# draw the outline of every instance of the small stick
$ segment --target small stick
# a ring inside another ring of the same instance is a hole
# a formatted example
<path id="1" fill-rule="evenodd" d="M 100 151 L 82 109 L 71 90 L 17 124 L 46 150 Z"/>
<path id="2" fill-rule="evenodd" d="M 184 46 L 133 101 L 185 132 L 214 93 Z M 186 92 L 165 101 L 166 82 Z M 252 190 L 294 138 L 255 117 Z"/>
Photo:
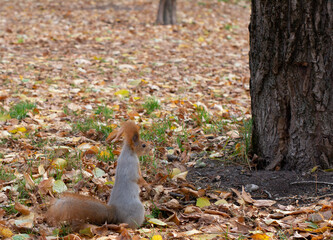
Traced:
<path id="1" fill-rule="evenodd" d="M 294 182 L 290 183 L 291 185 L 302 184 L 320 184 L 333 185 L 333 183 L 328 182 L 314 181 L 302 181 L 298 182 Z"/>

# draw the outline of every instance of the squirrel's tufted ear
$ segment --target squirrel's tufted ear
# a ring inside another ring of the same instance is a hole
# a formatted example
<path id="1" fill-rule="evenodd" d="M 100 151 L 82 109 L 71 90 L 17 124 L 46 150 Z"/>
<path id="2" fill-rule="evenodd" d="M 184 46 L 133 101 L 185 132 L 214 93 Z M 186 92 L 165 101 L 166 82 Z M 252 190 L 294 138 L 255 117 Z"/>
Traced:
<path id="1" fill-rule="evenodd" d="M 133 143 L 135 143 L 139 142 L 139 134 L 138 133 L 134 133 L 133 137 L 132 138 Z"/>

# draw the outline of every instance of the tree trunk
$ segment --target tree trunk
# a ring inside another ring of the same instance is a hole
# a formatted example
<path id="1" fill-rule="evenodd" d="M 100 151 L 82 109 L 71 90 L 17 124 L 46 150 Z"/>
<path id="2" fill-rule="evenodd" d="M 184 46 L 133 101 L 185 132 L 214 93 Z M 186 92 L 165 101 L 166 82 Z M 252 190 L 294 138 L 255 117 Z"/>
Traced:
<path id="1" fill-rule="evenodd" d="M 252 9 L 251 22 L 249 27 L 250 33 L 250 65 L 251 77 L 250 84 L 253 124 L 252 144 L 254 153 L 258 155 L 260 164 L 270 170 L 282 167 L 288 169 L 307 170 L 316 165 L 320 165 L 323 169 L 332 168 L 333 164 L 333 0 L 252 0 Z"/>
<path id="2" fill-rule="evenodd" d="M 176 0 L 160 0 L 159 5 L 157 17 L 156 22 L 158 24 L 165 24 L 163 25 L 172 24 L 176 24 Z"/>

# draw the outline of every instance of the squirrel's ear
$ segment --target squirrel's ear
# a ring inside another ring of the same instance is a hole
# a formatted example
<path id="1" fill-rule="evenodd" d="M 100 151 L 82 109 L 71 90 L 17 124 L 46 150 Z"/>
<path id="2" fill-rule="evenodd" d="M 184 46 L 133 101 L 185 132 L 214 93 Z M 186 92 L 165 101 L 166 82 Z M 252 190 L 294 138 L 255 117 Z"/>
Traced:
<path id="1" fill-rule="evenodd" d="M 138 133 L 134 133 L 133 137 L 132 138 L 133 143 L 137 143 L 139 140 L 139 134 Z"/>

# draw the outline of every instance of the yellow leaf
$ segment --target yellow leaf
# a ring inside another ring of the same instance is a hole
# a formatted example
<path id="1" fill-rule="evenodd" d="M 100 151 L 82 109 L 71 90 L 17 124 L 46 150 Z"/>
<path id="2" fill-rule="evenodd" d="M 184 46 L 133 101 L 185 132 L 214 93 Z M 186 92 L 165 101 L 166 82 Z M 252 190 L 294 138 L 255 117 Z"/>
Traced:
<path id="1" fill-rule="evenodd" d="M 99 157 L 106 158 L 110 158 L 111 154 L 110 156 L 110 152 L 106 151 L 101 151 L 99 155 L 101 156 Z"/>
<path id="2" fill-rule="evenodd" d="M 105 182 L 105 185 L 114 185 L 115 179 L 114 178 L 109 181 Z"/>
<path id="3" fill-rule="evenodd" d="M 269 240 L 270 238 L 268 235 L 264 234 L 257 233 L 257 234 L 252 235 L 251 238 L 255 240 Z"/>
<path id="4" fill-rule="evenodd" d="M 81 234 L 86 236 L 93 237 L 94 235 L 92 232 L 91 227 L 87 227 L 87 228 L 82 229 L 78 232 Z"/>
<path id="5" fill-rule="evenodd" d="M 66 160 L 62 158 L 57 158 L 53 160 L 52 165 L 54 165 L 56 169 L 62 170 L 63 169 L 67 167 L 67 160 Z"/>
<path id="6" fill-rule="evenodd" d="M 235 146 L 235 150 L 238 151 L 239 151 L 239 150 L 241 146 L 240 142 L 239 144 L 238 142 Z"/>
<path id="7" fill-rule="evenodd" d="M 115 95 L 119 95 L 124 97 L 128 97 L 129 95 L 129 91 L 125 89 L 122 89 L 120 90 L 116 92 L 115 91 Z"/>
<path id="8" fill-rule="evenodd" d="M 0 121 L 5 121 L 11 119 L 10 115 L 8 114 L 0 114 Z"/>
<path id="9" fill-rule="evenodd" d="M 201 36 L 197 39 L 197 41 L 202 43 L 203 42 L 205 41 L 205 38 Z"/>
<path id="10" fill-rule="evenodd" d="M 173 168 L 171 175 L 170 173 L 170 178 L 172 178 L 177 175 L 181 173 L 181 170 L 177 168 Z"/>
<path id="11" fill-rule="evenodd" d="M 171 179 L 173 180 L 181 179 L 185 181 L 186 181 L 186 178 L 188 171 L 187 171 L 180 173 L 176 175 Z"/>
<path id="12" fill-rule="evenodd" d="M 119 126 L 116 124 L 111 124 L 107 126 L 110 127 L 113 129 L 117 128 Z"/>
<path id="13" fill-rule="evenodd" d="M 191 47 L 187 44 L 180 44 L 179 43 L 178 48 L 188 48 Z"/>
<path id="14" fill-rule="evenodd" d="M 14 134 L 18 132 L 17 129 L 11 129 L 13 130 L 9 130 L 9 132 Z"/>
<path id="15" fill-rule="evenodd" d="M 120 110 L 120 106 L 118 105 L 113 105 L 112 108 L 114 111 L 119 111 Z"/>
<path id="16" fill-rule="evenodd" d="M 13 236 L 13 235 L 12 231 L 8 228 L 7 228 L 0 226 L 0 235 L 4 237 L 5 238 L 9 238 Z"/>
<path id="17" fill-rule="evenodd" d="M 99 60 L 99 61 L 103 59 L 100 57 L 94 56 L 93 59 L 95 60 Z"/>
<path id="18" fill-rule="evenodd" d="M 224 199 L 221 199 L 217 201 L 213 204 L 217 205 L 221 205 L 229 203 Z"/>
<path id="19" fill-rule="evenodd" d="M 158 226 L 166 226 L 167 224 L 160 220 L 155 218 L 152 218 L 148 220 L 148 222 Z"/>
<path id="20" fill-rule="evenodd" d="M 9 132 L 14 134 L 18 132 L 22 132 L 22 133 L 27 131 L 27 129 L 25 127 L 21 126 L 16 126 L 14 127 L 12 128 L 14 129 L 9 130 Z"/>
<path id="21" fill-rule="evenodd" d="M 155 235 L 150 239 L 153 240 L 163 240 L 162 236 L 160 235 Z"/>
<path id="22" fill-rule="evenodd" d="M 208 198 L 206 197 L 199 197 L 201 198 L 197 198 L 196 206 L 200 207 L 201 208 L 208 206 L 210 206 L 210 202 Z"/>
<path id="23" fill-rule="evenodd" d="M 312 168 L 311 173 L 313 173 L 317 171 L 318 167 L 319 166 L 316 166 Z"/>

